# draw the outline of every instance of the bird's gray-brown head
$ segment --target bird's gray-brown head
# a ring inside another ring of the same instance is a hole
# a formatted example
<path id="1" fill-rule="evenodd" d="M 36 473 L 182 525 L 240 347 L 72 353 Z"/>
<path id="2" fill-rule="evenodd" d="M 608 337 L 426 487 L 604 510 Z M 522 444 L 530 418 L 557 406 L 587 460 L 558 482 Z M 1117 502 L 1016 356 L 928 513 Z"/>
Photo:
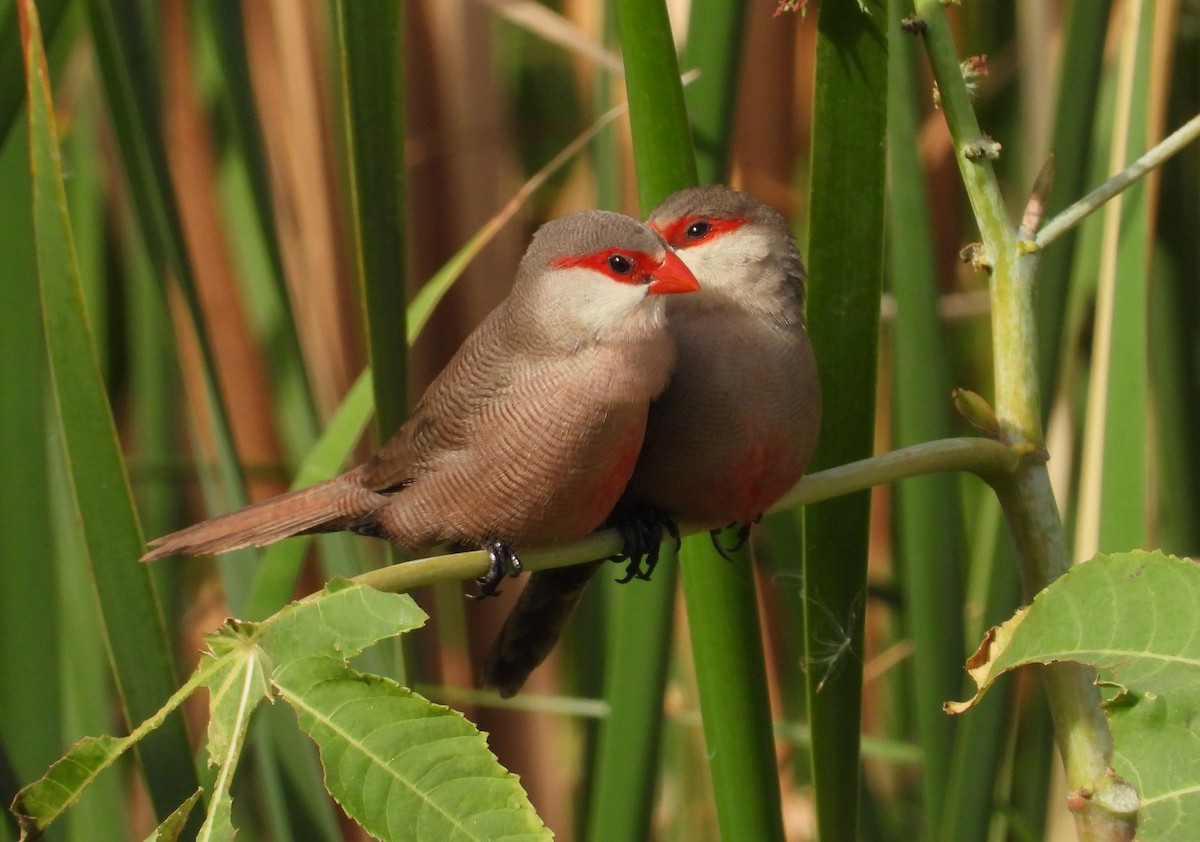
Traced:
<path id="1" fill-rule="evenodd" d="M 737 306 L 776 316 L 783 321 L 803 320 L 806 274 L 786 220 L 777 212 L 755 198 L 723 185 L 706 185 L 678 191 L 667 198 L 649 215 L 648 224 L 660 234 L 694 273 L 701 284 L 702 293 L 687 302 L 687 306 L 725 306 L 722 301 L 731 301 Z"/>
<path id="2" fill-rule="evenodd" d="M 624 215 L 605 211 L 584 211 L 548 222 L 539 228 L 521 262 L 513 294 L 535 305 L 530 311 L 538 314 L 539 328 L 575 342 L 587 342 L 614 331 L 639 333 L 657 326 L 662 321 L 661 295 L 694 291 L 700 288 L 692 272 L 649 226 Z"/>

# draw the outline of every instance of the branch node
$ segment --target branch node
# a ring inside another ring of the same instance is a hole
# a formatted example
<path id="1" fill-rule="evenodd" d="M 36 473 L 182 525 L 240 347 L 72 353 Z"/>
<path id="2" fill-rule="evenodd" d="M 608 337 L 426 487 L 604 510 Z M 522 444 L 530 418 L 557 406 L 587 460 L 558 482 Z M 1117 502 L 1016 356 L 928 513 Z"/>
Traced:
<path id="1" fill-rule="evenodd" d="M 1044 219 L 1047 207 L 1049 194 L 1052 186 L 1055 174 L 1055 157 L 1052 151 L 1047 158 L 1035 180 L 1031 193 L 1023 213 L 1022 220 L 1018 229 L 1018 237 L 1021 242 L 1035 241 L 1036 234 Z"/>
<path id="2" fill-rule="evenodd" d="M 983 244 L 978 242 L 969 244 L 961 249 L 959 253 L 959 257 L 962 262 L 970 264 L 974 270 L 982 272 L 991 272 L 993 267 L 991 261 L 986 257 Z"/>
<path id="3" fill-rule="evenodd" d="M 999 142 L 983 134 L 980 138 L 964 145 L 962 152 L 965 158 L 972 161 L 982 159 L 997 160 L 1000 156 L 1002 146 Z"/>
<path id="4" fill-rule="evenodd" d="M 1001 432 L 999 422 L 991 405 L 979 394 L 971 390 L 963 388 L 954 388 L 952 392 L 952 400 L 957 411 L 973 426 L 991 438 L 997 440 L 1001 440 Z"/>

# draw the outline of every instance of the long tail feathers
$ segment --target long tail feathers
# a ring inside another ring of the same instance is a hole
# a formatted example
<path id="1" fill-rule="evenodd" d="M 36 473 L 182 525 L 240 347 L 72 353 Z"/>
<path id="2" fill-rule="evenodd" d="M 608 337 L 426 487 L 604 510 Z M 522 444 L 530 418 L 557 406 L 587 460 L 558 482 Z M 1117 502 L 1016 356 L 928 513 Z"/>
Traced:
<path id="1" fill-rule="evenodd" d="M 532 671 L 544 661 L 558 641 L 580 598 L 587 583 L 604 562 L 591 562 L 585 564 L 534 571 L 484 659 L 480 679 L 482 686 L 496 688 L 502 697 L 510 698 L 518 692 Z"/>
<path id="2" fill-rule="evenodd" d="M 263 546 L 287 537 L 310 531 L 325 531 L 342 528 L 357 517 L 369 514 L 375 494 L 338 477 L 322 483 L 265 500 L 150 541 L 151 550 L 140 559 L 146 562 L 173 555 L 196 555 L 220 553 L 251 546 Z"/>

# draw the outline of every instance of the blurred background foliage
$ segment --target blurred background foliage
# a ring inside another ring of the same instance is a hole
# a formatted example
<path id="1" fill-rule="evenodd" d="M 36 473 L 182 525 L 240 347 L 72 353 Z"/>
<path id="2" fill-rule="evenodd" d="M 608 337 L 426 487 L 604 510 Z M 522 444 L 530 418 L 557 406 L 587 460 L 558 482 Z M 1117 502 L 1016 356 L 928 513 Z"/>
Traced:
<path id="1" fill-rule="evenodd" d="M 365 417 L 340 407 L 368 360 L 391 359 L 373 389 L 395 418 L 506 291 L 516 262 L 537 223 L 588 206 L 639 212 L 627 118 L 609 124 L 535 190 L 461 274 L 411 345 L 395 301 L 359 286 L 361 257 L 392 226 L 393 289 L 411 298 L 555 156 L 624 97 L 613 8 L 600 0 L 410 0 L 383 17 L 396 52 L 377 62 L 352 41 L 372 20 L 330 1 L 44 0 L 40 3 L 84 300 L 145 535 L 153 535 L 285 489 L 310 461 L 323 430 L 352 442 Z M 819 641 L 805 664 L 798 611 L 825 608 L 802 600 L 796 514 L 773 515 L 756 534 L 757 577 L 787 838 L 814 837 L 802 670 L 864 670 L 862 836 L 866 839 L 1024 840 L 1072 838 L 1045 706 L 1032 675 L 1004 681 L 972 714 L 949 720 L 939 702 L 963 696 L 961 665 L 987 626 L 1009 615 L 1020 599 L 1015 565 L 994 498 L 978 480 L 941 475 L 872 493 L 866 651 L 859 664 L 843 637 Z M 1055 488 L 1079 557 L 1141 545 L 1192 556 L 1200 550 L 1200 443 L 1191 409 L 1199 403 L 1200 150 L 1189 148 L 1125 198 L 1046 252 L 1038 279 L 1043 398 Z M 96 601 L 54 411 L 37 294 L 24 94 L 14 0 L 0 0 L 0 249 L 5 303 L 0 342 L 0 774 L 4 795 L 38 775 L 76 738 L 124 729 L 100 622 L 121 623 L 120 603 Z M 951 11 L 961 56 L 987 56 L 975 103 L 985 131 L 1004 146 L 997 168 L 1015 221 L 1050 150 L 1058 156 L 1051 212 L 1065 206 L 1200 109 L 1200 1 L 968 1 Z M 918 40 L 897 34 L 903 4 L 890 15 L 887 288 L 882 300 L 875 449 L 972 432 L 949 401 L 954 385 L 988 395 L 991 366 L 986 279 L 957 257 L 977 237 Z M 474 666 L 515 596 L 466 605 L 456 582 L 417 594 L 434 618 L 402 660 L 414 685 L 476 721 L 559 839 L 597 838 L 595 752 L 613 575 L 598 577 L 561 648 L 511 705 L 472 691 Z M 820 6 L 778 15 L 774 1 L 671 0 L 682 69 L 725 58 L 729 116 L 693 126 L 703 180 L 725 180 L 786 212 L 807 255 L 815 43 Z M 200 637 L 230 615 L 265 614 L 332 575 L 356 573 L 386 560 L 378 543 L 336 536 L 284 549 L 154 565 L 151 571 L 179 674 L 196 662 Z M 315 758 L 278 707 L 263 711 L 236 800 L 243 839 L 359 839 L 321 790 Z M 661 753 L 644 785 L 654 839 L 707 839 L 717 835 L 687 636 L 678 628 L 666 686 Z M 100 779 L 51 839 L 138 839 L 154 824 L 148 794 L 132 770 Z M 361 132 L 391 126 L 394 156 L 366 160 L 343 115 Z M 370 195 L 373 180 L 403 199 L 399 210 Z M 385 652 L 369 667 L 398 674 L 401 663 Z M 382 99 L 402 103 L 402 113 L 372 112 Z M 187 724 L 198 734 L 204 713 L 194 706 Z M 706 97 L 703 76 L 687 97 Z"/>

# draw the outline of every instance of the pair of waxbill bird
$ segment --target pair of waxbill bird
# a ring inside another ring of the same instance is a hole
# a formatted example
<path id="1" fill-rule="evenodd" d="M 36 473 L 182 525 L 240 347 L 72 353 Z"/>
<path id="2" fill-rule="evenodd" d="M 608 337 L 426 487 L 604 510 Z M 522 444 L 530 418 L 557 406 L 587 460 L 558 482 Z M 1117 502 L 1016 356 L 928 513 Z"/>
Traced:
<path id="1" fill-rule="evenodd" d="M 800 479 L 814 450 L 820 422 L 820 387 L 804 320 L 805 272 L 784 219 L 761 202 L 727 187 L 714 185 L 678 191 L 652 212 L 646 225 L 612 212 L 585 211 L 547 223 L 538 230 L 520 265 L 510 294 L 469 337 L 430 386 L 402 428 L 370 460 L 333 479 L 240 509 L 157 539 L 143 561 L 174 555 L 219 553 L 301 534 L 344 530 L 384 538 L 410 551 L 445 543 L 485 547 L 491 558 L 490 572 L 479 580 L 483 596 L 494 592 L 502 577 L 520 572 L 518 551 L 577 539 L 610 522 L 623 528 L 630 562 L 626 578 L 647 578 L 641 556 L 655 557 L 662 528 L 681 522 L 717 528 L 753 522 Z M 551 650 L 598 563 L 535 572 L 484 661 L 481 682 L 511 697 Z"/>

